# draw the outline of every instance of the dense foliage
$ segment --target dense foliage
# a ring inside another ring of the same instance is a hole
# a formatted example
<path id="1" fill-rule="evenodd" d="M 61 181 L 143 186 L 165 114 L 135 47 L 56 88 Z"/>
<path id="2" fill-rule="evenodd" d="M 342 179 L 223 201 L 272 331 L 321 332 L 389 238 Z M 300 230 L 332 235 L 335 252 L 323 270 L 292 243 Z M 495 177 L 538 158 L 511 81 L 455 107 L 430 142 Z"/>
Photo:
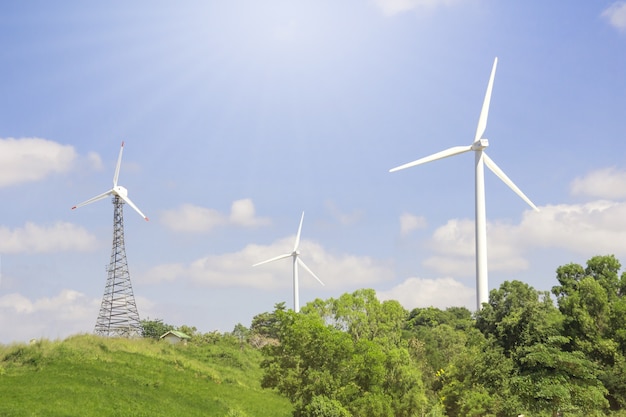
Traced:
<path id="1" fill-rule="evenodd" d="M 263 386 L 275 388 L 290 399 L 295 407 L 294 416 L 348 416 L 352 415 L 408 417 L 425 410 L 427 403 L 420 370 L 410 353 L 408 341 L 402 337 L 402 326 L 407 317 L 404 310 L 396 301 L 378 302 L 373 290 L 363 290 L 324 302 L 320 300 L 308 305 L 298 314 L 291 311 L 279 310 L 275 312 L 280 343 L 266 346 L 267 360 L 262 363 L 265 370 Z"/>
<path id="2" fill-rule="evenodd" d="M 473 315 L 466 308 L 418 308 L 408 313 L 395 301 L 379 302 L 373 290 L 361 290 L 333 299 L 312 301 L 297 314 L 279 305 L 274 312 L 256 316 L 250 338 L 257 332 L 273 342 L 264 345 L 263 386 L 274 389 L 292 401 L 295 417 L 371 417 L 448 416 L 452 417 L 503 416 L 566 416 L 626 415 L 626 273 L 619 276 L 621 265 L 614 256 L 597 256 L 588 261 L 586 267 L 570 264 L 558 268 L 556 276 L 559 285 L 553 287 L 552 292 L 538 291 L 520 281 L 508 281 L 490 292 L 489 302 Z"/>

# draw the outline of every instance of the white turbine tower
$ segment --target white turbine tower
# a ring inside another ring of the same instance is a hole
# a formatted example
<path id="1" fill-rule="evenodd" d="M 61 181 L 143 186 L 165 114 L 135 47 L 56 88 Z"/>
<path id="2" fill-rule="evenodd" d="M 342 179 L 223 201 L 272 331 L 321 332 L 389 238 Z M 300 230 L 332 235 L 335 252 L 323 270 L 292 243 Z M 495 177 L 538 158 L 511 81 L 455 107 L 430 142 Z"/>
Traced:
<path id="1" fill-rule="evenodd" d="M 325 285 L 300 258 L 299 245 L 304 215 L 303 211 L 301 218 L 293 251 L 255 264 L 252 266 L 256 266 L 282 259 L 293 257 L 293 288 L 294 306 L 294 310 L 296 313 L 300 311 L 299 302 L 299 292 L 298 269 L 298 264 L 305 268 L 321 285 Z"/>
<path id="2" fill-rule="evenodd" d="M 110 261 L 107 271 L 107 280 L 99 314 L 94 332 L 102 336 L 116 336 L 131 337 L 141 335 L 141 324 L 132 288 L 125 250 L 123 216 L 123 207 L 124 203 L 129 205 L 146 220 L 149 220 L 128 197 L 127 189 L 118 185 L 118 181 L 124 145 L 122 142 L 113 180 L 113 189 L 103 193 L 73 207 L 74 209 L 111 196 L 114 207 L 113 226 L 113 243 Z"/>
<path id="3" fill-rule="evenodd" d="M 468 146 L 456 146 L 389 170 L 393 172 L 440 159 L 471 151 L 475 151 L 475 226 L 476 262 L 477 309 L 481 308 L 483 303 L 488 301 L 488 279 L 487 256 L 486 219 L 484 176 L 484 164 L 493 172 L 518 195 L 535 210 L 540 211 L 530 200 L 487 155 L 484 151 L 488 146 L 488 140 L 482 137 L 486 128 L 492 88 L 497 64 L 497 58 L 495 58 L 482 108 L 475 136 L 474 142 Z"/>

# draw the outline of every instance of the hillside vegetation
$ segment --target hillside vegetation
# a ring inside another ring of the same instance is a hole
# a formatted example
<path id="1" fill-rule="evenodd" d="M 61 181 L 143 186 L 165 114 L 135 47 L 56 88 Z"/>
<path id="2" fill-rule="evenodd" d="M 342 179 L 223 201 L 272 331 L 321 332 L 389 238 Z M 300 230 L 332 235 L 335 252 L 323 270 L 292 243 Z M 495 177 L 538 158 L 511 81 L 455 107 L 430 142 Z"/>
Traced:
<path id="1" fill-rule="evenodd" d="M 379 301 L 374 290 L 362 289 L 326 300 L 313 300 L 296 313 L 279 302 L 273 311 L 255 315 L 249 328 L 238 323 L 230 334 L 198 333 L 194 327 L 182 326 L 178 329 L 191 337 L 188 345 L 171 345 L 157 340 L 170 326 L 157 319 L 142 322 L 144 340 L 107 339 L 83 335 L 56 342 L 45 341 L 0 347 L 0 416 L 132 416 L 413 417 L 579 417 L 626 417 L 626 272 L 620 275 L 621 265 L 613 255 L 592 257 L 586 265 L 568 264 L 556 269 L 556 285 L 549 291 L 539 291 L 520 281 L 506 281 L 490 292 L 489 300 L 474 314 L 464 307 L 404 309 L 396 300 Z"/>
<path id="2" fill-rule="evenodd" d="M 262 372 L 259 366 L 262 358 L 260 352 L 246 346 L 242 346 L 232 338 L 218 338 L 211 343 L 174 345 L 149 339 L 110 339 L 89 335 L 77 335 L 62 341 L 41 340 L 30 344 L 16 344 L 0 347 L 0 416 L 207 416 L 248 417 L 257 416 L 278 417 L 291 415 L 291 407 L 288 401 L 269 390 L 261 389 L 260 384 Z"/>

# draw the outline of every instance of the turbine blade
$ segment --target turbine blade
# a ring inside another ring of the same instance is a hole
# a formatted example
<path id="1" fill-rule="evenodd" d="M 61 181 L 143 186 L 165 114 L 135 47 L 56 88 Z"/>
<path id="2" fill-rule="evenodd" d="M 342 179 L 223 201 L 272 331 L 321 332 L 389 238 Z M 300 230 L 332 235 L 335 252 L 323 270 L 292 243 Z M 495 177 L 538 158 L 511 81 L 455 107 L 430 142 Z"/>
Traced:
<path id="1" fill-rule="evenodd" d="M 323 287 L 325 285 L 312 271 L 298 256 L 297 261 L 297 262 L 311 274 Z"/>
<path id="2" fill-rule="evenodd" d="M 480 115 L 475 137 L 474 142 L 475 142 L 481 139 L 486 129 L 492 89 L 498 60 L 496 56 L 493 65 L 488 85 Z"/>
<path id="3" fill-rule="evenodd" d="M 531 206 L 535 211 L 540 211 L 535 205 L 510 179 L 495 163 L 487 154 L 483 152 L 483 158 L 485 163 L 489 169 L 493 172 L 519 196 Z"/>
<path id="4" fill-rule="evenodd" d="M 469 146 L 458 146 L 447 149 L 423 158 L 417 160 L 391 169 L 389 172 L 394 172 L 415 166 L 437 160 L 452 156 L 473 150 L 471 145 Z"/>
<path id="5" fill-rule="evenodd" d="M 72 209 L 75 209 L 105 198 L 110 195 L 113 194 L 113 190 L 108 190 L 110 191 L 105 192 L 81 203 L 76 205 L 77 206 L 72 207 Z"/>
<path id="6" fill-rule="evenodd" d="M 139 209 L 128 197 L 121 194 L 119 194 L 115 193 L 130 206 L 147 221 L 149 220 Z"/>
<path id="7" fill-rule="evenodd" d="M 302 213 L 301 220 L 299 226 L 293 251 L 296 252 L 299 246 L 300 241 L 301 231 L 303 222 L 304 214 L 304 210 Z"/>
<path id="8" fill-rule="evenodd" d="M 115 187 L 117 186 L 120 169 L 122 157 L 123 150 L 124 148 L 124 143 L 122 140 L 121 148 L 119 154 L 117 163 L 113 180 L 113 186 Z"/>
<path id="9" fill-rule="evenodd" d="M 272 262 L 278 260 L 287 258 L 292 256 L 292 254 L 288 253 L 290 254 L 285 254 L 260 262 L 257 263 L 251 266 L 256 266 Z"/>

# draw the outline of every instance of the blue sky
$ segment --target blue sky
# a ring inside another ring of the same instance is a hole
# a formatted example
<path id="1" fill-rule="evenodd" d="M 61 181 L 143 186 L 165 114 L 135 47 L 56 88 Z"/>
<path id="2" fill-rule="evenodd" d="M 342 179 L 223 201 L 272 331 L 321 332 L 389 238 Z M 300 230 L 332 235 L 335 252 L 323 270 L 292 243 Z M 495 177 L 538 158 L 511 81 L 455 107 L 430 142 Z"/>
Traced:
<path id="1" fill-rule="evenodd" d="M 292 306 L 290 261 L 286 260 L 251 268 L 252 264 L 291 250 L 301 213 L 305 212 L 301 246 L 302 258 L 327 285 L 322 287 L 302 270 L 300 303 L 373 287 L 381 299 L 398 299 L 406 308 L 460 305 L 475 308 L 473 155 L 465 154 L 395 173 L 388 169 L 444 149 L 472 143 L 493 60 L 499 58 L 485 137 L 490 139 L 489 155 L 542 211 L 535 213 L 490 172 L 486 172 L 490 289 L 516 278 L 544 291 L 556 284 L 555 268 L 571 262 L 582 263 L 596 254 L 613 254 L 626 261 L 626 1 L 566 2 L 463 0 L 236 1 L 110 2 L 89 5 L 75 1 L 2 4 L 0 8 L 0 191 L 0 343 L 93 331 L 104 287 L 111 243 L 113 206 L 107 199 L 72 211 L 70 207 L 110 188 L 121 141 L 126 143 L 119 182 L 150 220 L 146 222 L 127 206 L 125 212 L 126 250 L 140 317 L 196 326 L 201 331 L 226 331 L 283 301 Z"/>

